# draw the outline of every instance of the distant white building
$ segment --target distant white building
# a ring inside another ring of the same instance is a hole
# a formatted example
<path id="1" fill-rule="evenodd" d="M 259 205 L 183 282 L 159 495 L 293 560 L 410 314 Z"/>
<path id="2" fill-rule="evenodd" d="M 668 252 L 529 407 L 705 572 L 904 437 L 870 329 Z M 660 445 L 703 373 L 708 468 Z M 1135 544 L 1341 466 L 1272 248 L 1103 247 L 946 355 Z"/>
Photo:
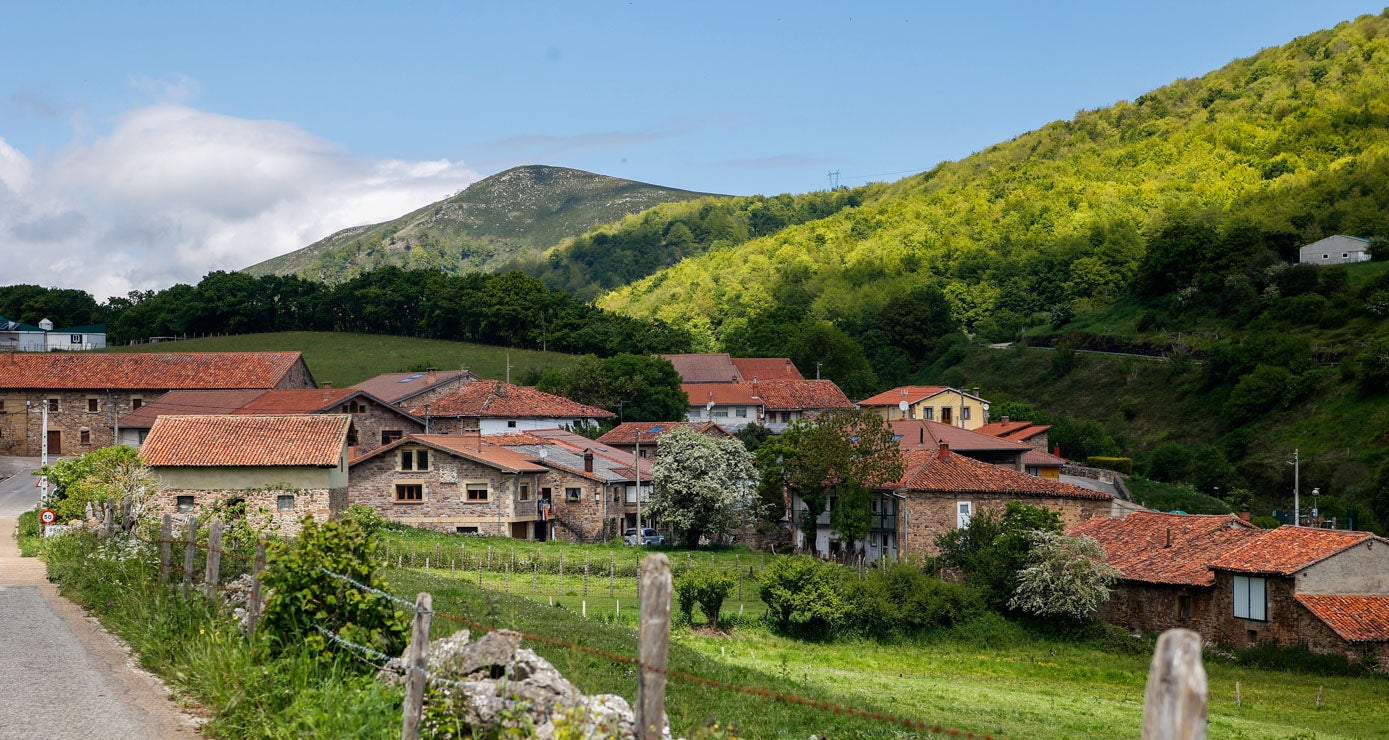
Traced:
<path id="1" fill-rule="evenodd" d="M 1301 247 L 1299 251 L 1299 262 L 1303 264 L 1327 265 L 1334 264 L 1346 264 L 1370 261 L 1371 257 L 1368 251 L 1369 243 L 1368 239 L 1344 235 L 1333 235 Z"/>
<path id="2" fill-rule="evenodd" d="M 40 352 L 100 349 L 106 347 L 106 333 L 104 325 L 92 325 L 55 329 L 52 321 L 44 318 L 37 327 L 0 317 L 0 351 L 11 350 L 25 352 Z"/>

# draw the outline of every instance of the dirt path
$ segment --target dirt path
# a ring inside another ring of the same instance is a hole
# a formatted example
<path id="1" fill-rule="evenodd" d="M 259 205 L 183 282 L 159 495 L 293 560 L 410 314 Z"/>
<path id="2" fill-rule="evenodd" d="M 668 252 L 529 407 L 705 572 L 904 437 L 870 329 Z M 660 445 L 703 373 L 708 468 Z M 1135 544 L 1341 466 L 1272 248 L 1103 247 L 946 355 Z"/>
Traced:
<path id="1" fill-rule="evenodd" d="M 0 738 L 89 738 L 145 740 L 152 738 L 200 738 L 197 719 L 181 710 L 158 678 L 137 667 L 125 646 L 46 580 L 44 565 L 37 559 L 20 557 L 14 534 L 16 517 L 0 517 Z"/>

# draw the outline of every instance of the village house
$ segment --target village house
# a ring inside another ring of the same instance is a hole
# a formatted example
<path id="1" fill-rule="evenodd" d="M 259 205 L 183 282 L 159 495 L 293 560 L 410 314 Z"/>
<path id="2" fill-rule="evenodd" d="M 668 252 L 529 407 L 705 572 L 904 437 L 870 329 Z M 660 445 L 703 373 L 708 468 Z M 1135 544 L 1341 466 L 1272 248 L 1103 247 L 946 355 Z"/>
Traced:
<path id="1" fill-rule="evenodd" d="M 513 450 L 539 455 L 544 450 L 546 464 L 555 469 L 577 474 L 581 469 L 597 485 L 601 485 L 606 503 L 600 514 L 606 526 L 616 533 L 636 525 L 639 507 L 643 510 L 650 504 L 653 489 L 651 463 L 648 459 L 633 458 L 632 453 L 563 429 L 542 429 L 519 435 L 506 435 L 488 439 Z M 557 517 L 558 524 L 575 533 L 592 533 L 592 521 L 573 527 L 565 526 L 566 521 L 574 517 Z M 643 525 L 650 526 L 650 521 L 644 518 Z M 640 502 L 638 502 L 638 481 L 640 485 Z"/>
<path id="2" fill-rule="evenodd" d="M 629 454 L 638 454 L 642 458 L 654 458 L 660 436 L 676 428 L 688 427 L 701 434 L 712 437 L 725 438 L 734 436 L 730 432 L 714 422 L 680 422 L 656 421 L 654 422 L 624 422 L 598 438 L 597 441 L 608 446 Z"/>
<path id="3" fill-rule="evenodd" d="M 441 531 L 502 536 L 530 540 L 603 541 L 617 535 L 623 512 L 622 495 L 635 476 L 629 462 L 624 465 L 594 451 L 528 434 L 480 436 L 474 435 L 412 435 L 352 460 L 350 502 L 369 505 L 390 520 Z"/>
<path id="4" fill-rule="evenodd" d="M 419 418 L 423 418 L 429 431 L 435 434 L 462 434 L 479 431 L 482 435 L 501 434 L 530 430 L 595 424 L 614 415 L 610 412 L 528 387 L 517 386 L 499 381 L 483 380 L 462 385 L 459 389 L 430 403 L 412 408 L 410 413 Z"/>
<path id="5" fill-rule="evenodd" d="M 104 324 L 76 326 L 55 329 L 52 321 L 44 319 L 36 326 L 10 320 L 0 315 L 0 351 L 37 352 L 62 351 L 80 351 L 105 348 L 106 344 L 106 329 Z"/>
<path id="6" fill-rule="evenodd" d="M 47 446 L 50 455 L 79 454 L 116 443 L 122 418 L 171 390 L 260 389 L 314 388 L 313 379 L 299 352 L 234 352 L 226 353 L 149 353 L 103 354 L 56 353 L 0 355 L 0 455 L 38 455 L 45 439 L 42 410 L 47 409 Z"/>
<path id="7" fill-rule="evenodd" d="M 940 386 L 901 386 L 857 402 L 858 407 L 873 410 L 889 421 L 902 419 L 936 421 L 946 425 L 975 430 L 988 423 L 989 403 L 975 393 L 969 393 L 964 390 Z"/>
<path id="8" fill-rule="evenodd" d="M 1016 501 L 1057 511 L 1064 526 L 1074 524 L 1096 517 L 1110 517 L 1114 510 L 1113 495 L 1025 474 L 1007 466 L 993 465 L 955 452 L 948 440 L 941 439 L 937 448 L 924 447 L 904 452 L 905 473 L 901 479 L 873 490 L 870 505 L 870 530 L 866 542 L 838 543 L 830 525 L 830 507 L 817 521 L 816 551 L 836 554 L 857 550 L 870 563 L 883 556 L 895 560 L 913 560 L 937 553 L 936 538 L 947 532 L 967 526 L 972 517 L 989 510 L 1002 514 L 1008 501 Z M 806 546 L 799 525 L 805 509 L 797 496 L 791 503 L 796 546 Z"/>
<path id="9" fill-rule="evenodd" d="M 1027 445 L 934 421 L 901 419 L 888 423 L 903 452 L 923 450 L 935 451 L 946 445 L 955 453 L 993 465 L 1001 466 L 1024 473 L 1027 453 L 1034 451 Z"/>
<path id="10" fill-rule="evenodd" d="M 404 409 L 421 407 L 457 391 L 465 384 L 481 379 L 467 370 L 441 371 L 431 368 L 421 372 L 401 372 L 381 374 L 355 384 L 351 388 L 364 391 L 381 400 Z"/>
<path id="11" fill-rule="evenodd" d="M 695 422 L 712 421 L 729 431 L 736 432 L 754 421 L 780 433 L 792 422 L 811 419 L 829 409 L 852 409 L 853 404 L 836 384 L 828 380 L 760 380 L 755 378 L 748 382 L 704 383 L 686 383 L 681 385 L 690 402 L 686 421 Z"/>
<path id="12" fill-rule="evenodd" d="M 1369 247 L 1370 243 L 1368 239 L 1344 235 L 1332 235 L 1299 248 L 1299 263 L 1320 265 L 1347 264 L 1370 261 Z"/>
<path id="13" fill-rule="evenodd" d="M 1265 532 L 1235 517 L 1136 512 L 1122 519 L 1086 521 L 1070 528 L 1068 534 L 1093 536 L 1106 552 L 1106 560 L 1124 574 L 1108 602 L 1100 607 L 1098 617 L 1136 631 L 1156 632 L 1175 627 L 1191 628 L 1210 642 L 1241 649 L 1265 641 L 1284 646 L 1303 645 L 1315 652 L 1338 654 L 1351 659 L 1374 658 L 1381 665 L 1389 665 L 1389 541 L 1370 533 L 1287 526 Z"/>
<path id="14" fill-rule="evenodd" d="M 1050 425 L 1037 424 L 1027 421 L 1012 420 L 1008 416 L 1004 416 L 999 421 L 989 423 L 979 427 L 975 431 L 1010 441 L 1025 444 L 1040 452 L 1050 452 L 1049 445 L 1049 435 Z"/>
<path id="15" fill-rule="evenodd" d="M 159 480 L 161 489 L 155 500 L 155 510 L 188 515 L 230 517 L 240 509 L 256 529 L 269 529 L 279 534 L 296 534 L 305 514 L 319 522 L 338 517 L 347 504 L 348 484 L 347 434 L 351 419 L 346 415 L 303 415 L 281 416 L 235 415 L 200 415 L 196 416 L 161 416 L 154 424 L 141 451 L 141 457 Z"/>
<path id="16" fill-rule="evenodd" d="M 158 417 L 164 415 L 240 414 L 264 415 L 307 414 L 347 414 L 353 419 L 347 436 L 353 457 L 409 434 L 424 432 L 424 421 L 362 390 L 325 388 L 318 389 L 185 391 L 170 391 L 125 417 L 120 428 L 120 443 L 135 447 L 140 446 Z"/>

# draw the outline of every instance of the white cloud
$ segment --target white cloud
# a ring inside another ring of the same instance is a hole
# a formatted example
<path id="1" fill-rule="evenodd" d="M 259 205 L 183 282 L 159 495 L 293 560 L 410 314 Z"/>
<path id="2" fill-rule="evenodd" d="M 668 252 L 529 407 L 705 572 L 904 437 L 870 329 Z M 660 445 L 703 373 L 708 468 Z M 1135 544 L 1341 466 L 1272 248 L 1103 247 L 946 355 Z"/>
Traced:
<path id="1" fill-rule="evenodd" d="M 387 220 L 454 193 L 480 176 L 461 162 L 373 160 L 355 156 L 289 123 L 240 119 L 164 102 L 128 111 L 108 135 L 74 145 L 49 160 L 32 161 L 0 139 L 0 285 L 27 282 L 88 290 L 99 300 L 135 289 L 159 289 L 176 282 L 194 282 L 211 269 L 238 269 L 306 245 L 342 228 Z"/>

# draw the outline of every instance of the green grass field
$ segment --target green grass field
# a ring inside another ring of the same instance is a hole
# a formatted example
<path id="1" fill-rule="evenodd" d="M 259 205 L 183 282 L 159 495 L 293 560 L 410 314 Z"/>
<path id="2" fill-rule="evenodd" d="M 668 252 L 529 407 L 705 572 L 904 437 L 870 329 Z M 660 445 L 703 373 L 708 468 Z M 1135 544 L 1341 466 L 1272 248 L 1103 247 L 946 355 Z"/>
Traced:
<path id="1" fill-rule="evenodd" d="M 509 356 L 512 383 L 532 382 L 539 372 L 568 365 L 577 359 L 572 355 L 458 342 L 380 335 L 326 332 L 283 332 L 214 337 L 108 348 L 110 352 L 300 351 L 318 383 L 330 382 L 339 387 L 345 387 L 382 373 L 434 367 L 442 370 L 464 368 L 482 377 L 505 380 Z"/>

